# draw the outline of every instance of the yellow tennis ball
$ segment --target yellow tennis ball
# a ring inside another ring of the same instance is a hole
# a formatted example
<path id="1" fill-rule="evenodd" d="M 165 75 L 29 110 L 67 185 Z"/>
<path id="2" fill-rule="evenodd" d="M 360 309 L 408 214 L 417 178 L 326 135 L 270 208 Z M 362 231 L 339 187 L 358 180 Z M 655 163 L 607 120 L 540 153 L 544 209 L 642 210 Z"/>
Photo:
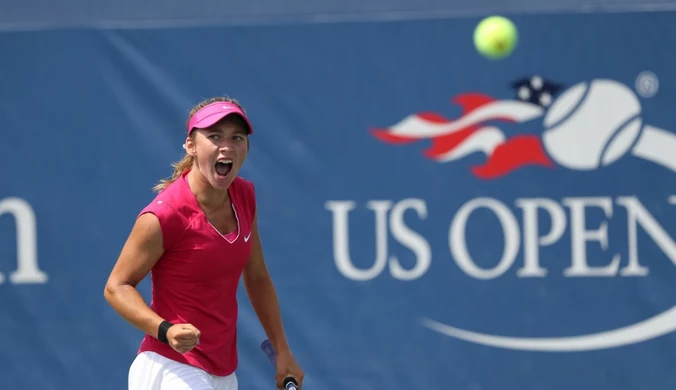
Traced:
<path id="1" fill-rule="evenodd" d="M 507 18 L 500 16 L 491 16 L 482 20 L 476 27 L 474 33 L 474 43 L 479 53 L 490 59 L 501 59 L 506 57 L 512 53 L 518 41 L 518 33 L 514 24 Z"/>

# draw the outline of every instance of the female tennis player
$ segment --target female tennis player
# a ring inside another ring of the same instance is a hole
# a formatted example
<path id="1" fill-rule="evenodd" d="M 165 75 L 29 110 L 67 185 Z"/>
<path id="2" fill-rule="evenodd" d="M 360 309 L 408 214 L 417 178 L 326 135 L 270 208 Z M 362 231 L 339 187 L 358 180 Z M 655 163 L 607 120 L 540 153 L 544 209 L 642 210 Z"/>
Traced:
<path id="1" fill-rule="evenodd" d="M 281 390 L 284 377 L 293 376 L 301 387 L 304 374 L 292 355 L 284 333 L 276 292 L 265 264 L 258 232 L 255 193 L 253 184 L 238 176 L 249 149 L 249 137 L 253 129 L 243 109 L 234 98 L 211 98 L 197 105 L 189 115 L 184 158 L 176 165 L 171 179 L 161 181 L 154 189 L 160 193 L 140 212 L 113 268 L 104 290 L 105 299 L 123 318 L 145 333 L 136 357 L 129 368 L 129 390 L 237 390 L 238 384 L 235 373 L 238 363 L 236 332 L 238 308 L 236 293 L 241 275 L 253 307 L 276 352 L 276 384 Z M 152 288 L 151 302 L 148 306 L 136 289 L 137 284 L 150 272 Z"/>

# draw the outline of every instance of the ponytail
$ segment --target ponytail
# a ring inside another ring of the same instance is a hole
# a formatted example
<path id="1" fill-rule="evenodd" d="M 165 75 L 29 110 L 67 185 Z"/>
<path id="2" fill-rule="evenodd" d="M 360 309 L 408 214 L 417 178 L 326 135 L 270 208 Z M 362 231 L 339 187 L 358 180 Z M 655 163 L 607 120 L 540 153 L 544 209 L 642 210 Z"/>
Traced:
<path id="1" fill-rule="evenodd" d="M 194 158 L 190 154 L 186 154 L 183 159 L 176 163 L 172 164 L 174 171 L 170 179 L 165 179 L 161 180 L 158 184 L 153 187 L 153 191 L 160 192 L 165 189 L 177 179 L 185 172 L 191 168 L 193 164 Z"/>

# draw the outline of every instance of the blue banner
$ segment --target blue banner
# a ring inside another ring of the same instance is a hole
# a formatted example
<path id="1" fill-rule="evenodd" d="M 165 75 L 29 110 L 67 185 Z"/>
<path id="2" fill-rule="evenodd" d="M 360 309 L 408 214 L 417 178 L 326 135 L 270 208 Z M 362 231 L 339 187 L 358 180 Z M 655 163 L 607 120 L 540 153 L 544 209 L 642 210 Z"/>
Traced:
<path id="1" fill-rule="evenodd" d="M 473 48 L 472 32 L 481 17 L 436 20 L 149 29 L 75 29 L 0 33 L 0 109 L 4 135 L 0 154 L 5 171 L 0 191 L 0 330 L 5 336 L 5 351 L 0 357 L 3 389 L 123 389 L 142 334 L 117 315 L 103 300 L 103 286 L 139 211 L 155 196 L 150 188 L 173 171 L 170 164 L 182 158 L 186 113 L 202 98 L 227 94 L 240 100 L 256 128 L 242 176 L 256 184 L 261 235 L 268 266 L 278 290 L 285 327 L 293 353 L 306 373 L 305 389 L 625 390 L 673 388 L 676 376 L 671 364 L 676 356 L 676 115 L 672 110 L 676 99 L 676 52 L 665 49 L 676 32 L 673 13 L 510 15 L 519 30 L 519 43 L 510 57 L 498 61 L 485 59 Z M 241 389 L 273 389 L 273 368 L 259 347 L 265 335 L 241 287 L 239 334 L 240 365 L 237 372 Z M 147 300 L 151 290 L 147 279 L 139 288 Z"/>

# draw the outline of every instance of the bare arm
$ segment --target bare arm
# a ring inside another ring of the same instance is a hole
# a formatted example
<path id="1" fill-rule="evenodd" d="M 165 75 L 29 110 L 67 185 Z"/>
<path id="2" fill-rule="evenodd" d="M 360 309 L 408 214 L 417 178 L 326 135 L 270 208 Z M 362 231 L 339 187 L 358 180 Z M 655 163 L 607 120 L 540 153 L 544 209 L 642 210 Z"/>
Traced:
<path id="1" fill-rule="evenodd" d="M 275 377 L 278 390 L 284 388 L 283 382 L 286 377 L 294 377 L 301 389 L 305 374 L 299 366 L 292 355 L 284 332 L 277 295 L 272 281 L 265 264 L 258 230 L 257 219 L 255 216 L 252 229 L 252 250 L 250 259 L 243 273 L 245 287 L 253 307 L 277 355 L 276 366 L 277 373 Z"/>
<path id="2" fill-rule="evenodd" d="M 251 303 L 265 331 L 277 354 L 281 352 L 288 352 L 289 348 L 284 331 L 276 291 L 266 266 L 263 255 L 262 248 L 257 225 L 257 217 L 255 217 L 253 223 L 251 235 L 252 243 L 252 250 L 249 262 L 244 270 L 243 275 L 244 284 Z"/>
<path id="3" fill-rule="evenodd" d="M 106 300 L 120 315 L 134 326 L 147 334 L 157 337 L 157 330 L 163 319 L 148 306 L 136 288 L 138 284 L 148 273 L 163 253 L 162 231 L 157 217 L 149 212 L 142 215 L 137 219 L 105 286 L 104 295 Z"/>

